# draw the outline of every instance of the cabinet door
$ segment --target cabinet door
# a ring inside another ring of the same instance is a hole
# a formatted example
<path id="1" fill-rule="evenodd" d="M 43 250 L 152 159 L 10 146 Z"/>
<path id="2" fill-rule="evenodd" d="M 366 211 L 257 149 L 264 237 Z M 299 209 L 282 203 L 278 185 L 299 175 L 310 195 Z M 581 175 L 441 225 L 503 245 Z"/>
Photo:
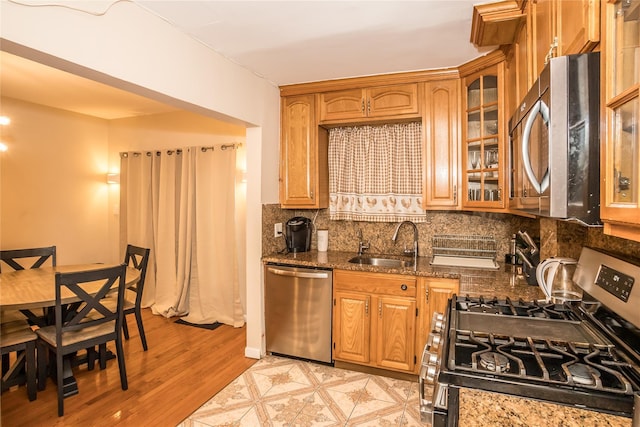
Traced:
<path id="1" fill-rule="evenodd" d="M 334 296 L 334 324 L 333 328 L 334 346 L 334 359 L 367 364 L 370 362 L 370 339 L 371 317 L 370 313 L 371 307 L 371 296 L 364 294 L 339 291 L 335 291 Z"/>
<path id="2" fill-rule="evenodd" d="M 504 175 L 505 163 L 505 132 L 503 104 L 504 100 L 503 88 L 504 74 L 504 63 L 501 62 L 464 78 L 464 97 L 465 113 L 463 117 L 462 159 L 463 185 L 462 204 L 464 208 L 501 209 L 505 207 Z"/>
<path id="3" fill-rule="evenodd" d="M 528 13 L 531 38 L 531 57 L 532 71 L 534 76 L 538 76 L 544 68 L 547 57 L 554 42 L 556 24 L 555 21 L 555 12 L 556 2 L 553 0 L 534 0 L 530 3 Z M 554 57 L 557 52 L 553 51 Z"/>
<path id="4" fill-rule="evenodd" d="M 592 0 L 556 0 L 556 24 L 558 40 L 558 56 L 574 54 L 592 51 L 595 46 L 600 42 L 600 2 Z"/>
<path id="5" fill-rule="evenodd" d="M 538 76 L 546 64 L 548 57 L 553 57 L 592 51 L 598 44 L 600 40 L 600 2 L 592 0 L 533 0 L 528 7 L 529 25 L 531 36 L 531 53 L 532 69 L 534 76 Z"/>
<path id="6" fill-rule="evenodd" d="M 306 95 L 282 98 L 282 127 L 280 161 L 280 203 L 283 208 L 315 208 L 328 207 L 328 170 L 327 135 L 326 131 L 317 125 L 315 95 Z"/>
<path id="7" fill-rule="evenodd" d="M 429 279 L 427 283 L 428 289 L 428 316 L 426 320 L 430 323 L 434 313 L 445 313 L 449 298 L 451 298 L 453 294 L 459 292 L 459 281 L 450 279 Z"/>
<path id="8" fill-rule="evenodd" d="M 394 85 L 372 88 L 367 89 L 366 102 L 366 115 L 369 117 L 416 116 L 419 114 L 419 107 L 418 84 L 407 84 L 405 85 Z"/>
<path id="9" fill-rule="evenodd" d="M 605 223 L 604 233 L 640 241 L 640 171 L 640 134 L 638 130 L 640 123 L 640 0 L 608 2 L 604 7 L 604 11 L 606 41 L 601 59 L 604 63 L 605 74 L 604 83 L 605 114 L 606 126 L 602 134 L 605 142 L 602 158 L 602 163 L 605 170 L 601 181 L 601 217 Z"/>
<path id="10" fill-rule="evenodd" d="M 416 300 L 390 297 L 380 296 L 376 298 L 377 312 L 374 330 L 376 345 L 376 366 L 383 368 L 387 368 L 396 370 L 413 371 L 415 363 L 415 346 Z"/>
<path id="11" fill-rule="evenodd" d="M 516 38 L 509 51 L 505 65 L 505 125 L 508 125 L 509 120 L 516 110 L 527 93 L 532 83 L 528 69 L 527 48 L 527 26 L 522 24 L 516 33 Z M 505 139 L 509 138 L 505 133 Z"/>
<path id="12" fill-rule="evenodd" d="M 348 119 L 358 119 L 366 116 L 366 103 L 364 89 L 353 89 L 349 90 L 330 92 L 320 94 L 320 122 L 332 121 L 336 121 Z"/>
<path id="13" fill-rule="evenodd" d="M 459 206 L 457 194 L 458 185 L 459 107 L 459 79 L 425 82 L 424 98 L 423 132 L 424 144 L 424 160 L 425 164 L 423 178 L 423 209 L 455 208 Z"/>

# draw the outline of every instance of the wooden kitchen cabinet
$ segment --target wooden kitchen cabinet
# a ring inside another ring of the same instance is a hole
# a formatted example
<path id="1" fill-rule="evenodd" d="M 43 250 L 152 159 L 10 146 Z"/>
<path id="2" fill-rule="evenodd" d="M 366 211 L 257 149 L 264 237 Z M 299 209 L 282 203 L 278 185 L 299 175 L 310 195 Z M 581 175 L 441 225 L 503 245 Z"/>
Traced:
<path id="1" fill-rule="evenodd" d="M 334 347 L 334 359 L 366 364 L 370 363 L 371 302 L 371 295 L 360 293 L 349 292 L 336 289 L 334 292 L 334 320 L 333 325 Z"/>
<path id="2" fill-rule="evenodd" d="M 601 206 L 600 215 L 605 224 L 604 233 L 640 242 L 640 133 L 638 129 L 640 124 L 640 0 L 603 1 L 604 37 L 604 45 L 601 53 L 602 91 L 604 126 L 600 138 L 604 141 L 601 152 Z"/>
<path id="3" fill-rule="evenodd" d="M 467 74 L 461 68 L 463 100 L 462 131 L 462 160 L 461 164 L 462 178 L 462 209 L 505 209 L 505 195 L 508 194 L 505 187 L 506 131 L 504 104 L 504 54 L 499 50 L 476 61 L 465 65 L 465 69 L 476 70 Z"/>
<path id="4" fill-rule="evenodd" d="M 458 196 L 459 182 L 459 169 L 458 165 L 459 151 L 459 106 L 460 78 L 450 79 L 424 83 L 423 146 L 424 159 L 423 188 L 423 209 L 456 209 L 460 205 Z"/>
<path id="5" fill-rule="evenodd" d="M 425 316 L 430 323 L 434 313 L 444 313 L 447 307 L 449 298 L 451 298 L 453 294 L 459 292 L 459 279 L 454 279 L 428 278 L 427 283 L 428 295 L 427 299 L 428 303 L 428 310 Z"/>
<path id="6" fill-rule="evenodd" d="M 380 120 L 385 119 L 407 119 L 420 117 L 418 86 L 417 82 L 411 84 L 391 85 L 378 87 L 360 88 L 320 93 L 320 123 L 338 123 L 359 122 L 370 119 Z"/>
<path id="7" fill-rule="evenodd" d="M 281 135 L 280 158 L 280 202 L 282 208 L 327 208 L 329 196 L 328 187 L 328 132 L 323 128 L 318 126 L 316 102 L 316 95 L 311 94 L 281 98 Z"/>
<path id="8" fill-rule="evenodd" d="M 372 329 L 376 344 L 376 366 L 382 368 L 403 371 L 412 372 L 416 362 L 416 354 L 414 342 L 417 315 L 415 298 L 393 297 L 379 295 L 376 300 L 378 313 Z"/>
<path id="9" fill-rule="evenodd" d="M 417 303 L 419 312 L 424 314 L 420 316 L 418 323 L 416 339 L 416 347 L 418 354 L 421 354 L 427 341 L 429 333 L 431 332 L 431 321 L 435 312 L 442 313 L 446 312 L 449 298 L 454 294 L 459 294 L 459 279 L 455 279 L 424 277 L 419 277 L 417 282 L 418 294 Z"/>
<path id="10" fill-rule="evenodd" d="M 531 68 L 534 76 L 538 76 L 541 72 L 549 58 L 559 56 L 588 52 L 593 50 L 600 40 L 600 2 L 592 0 L 532 0 L 528 6 L 528 24 L 531 37 Z"/>
<path id="11" fill-rule="evenodd" d="M 508 47 L 506 54 L 505 69 L 505 125 L 507 125 L 505 138 L 508 140 L 508 131 L 509 121 L 529 90 L 533 82 L 533 77 L 529 72 L 528 56 L 527 58 L 528 28 L 526 23 L 522 23 L 516 32 L 514 43 Z"/>
<path id="12" fill-rule="evenodd" d="M 413 373 L 415 369 L 417 356 L 415 342 L 418 311 L 416 307 L 416 278 L 412 276 L 339 270 L 334 270 L 334 299 L 333 326 L 334 356 L 335 360 L 402 372 Z"/>

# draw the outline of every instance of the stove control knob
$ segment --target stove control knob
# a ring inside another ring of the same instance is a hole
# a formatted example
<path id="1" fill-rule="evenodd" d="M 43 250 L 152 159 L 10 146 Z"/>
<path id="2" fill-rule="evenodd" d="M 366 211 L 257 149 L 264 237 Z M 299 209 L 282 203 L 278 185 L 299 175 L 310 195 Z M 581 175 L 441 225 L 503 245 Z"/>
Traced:
<path id="1" fill-rule="evenodd" d="M 427 384 L 434 384 L 436 378 L 439 370 L 437 364 L 427 365 L 424 379 Z"/>
<path id="2" fill-rule="evenodd" d="M 431 365 L 438 365 L 439 363 L 438 357 L 437 353 L 435 353 L 428 351 L 424 351 L 426 352 L 423 352 L 421 364 L 426 366 Z"/>
<path id="3" fill-rule="evenodd" d="M 444 323 L 444 315 L 441 313 L 435 312 L 432 318 L 431 325 L 431 327 L 432 331 L 439 332 L 443 331 Z"/>
<path id="4" fill-rule="evenodd" d="M 436 349 L 439 348 L 441 340 L 441 335 L 438 333 L 432 332 L 428 335 L 427 346 L 427 347 L 431 349 L 432 348 Z"/>

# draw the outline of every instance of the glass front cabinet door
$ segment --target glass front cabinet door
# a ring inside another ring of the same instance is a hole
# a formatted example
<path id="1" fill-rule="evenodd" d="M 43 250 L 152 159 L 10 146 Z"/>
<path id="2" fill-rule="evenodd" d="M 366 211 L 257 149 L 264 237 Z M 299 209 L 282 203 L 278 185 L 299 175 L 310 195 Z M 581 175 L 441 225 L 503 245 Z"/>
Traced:
<path id="1" fill-rule="evenodd" d="M 603 3 L 602 15 L 605 19 L 605 38 L 604 54 L 601 59 L 606 77 L 603 81 L 604 116 L 606 123 L 602 136 L 604 142 L 602 146 L 601 217 L 605 225 L 605 233 L 640 241 L 640 139 L 638 127 L 640 120 L 640 0 L 611 0 Z"/>
<path id="2" fill-rule="evenodd" d="M 502 62 L 470 75 L 464 78 L 464 105 L 466 109 L 464 116 L 462 150 L 463 192 L 463 208 L 504 208 L 504 155 L 503 106 L 502 83 L 504 74 Z"/>

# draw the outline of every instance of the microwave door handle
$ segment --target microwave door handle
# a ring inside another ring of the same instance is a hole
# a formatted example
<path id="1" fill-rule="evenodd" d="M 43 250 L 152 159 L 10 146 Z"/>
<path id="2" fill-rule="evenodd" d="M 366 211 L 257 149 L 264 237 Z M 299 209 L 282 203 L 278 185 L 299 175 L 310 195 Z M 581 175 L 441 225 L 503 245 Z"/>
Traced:
<path id="1" fill-rule="evenodd" d="M 540 114 L 545 125 L 548 126 L 549 120 L 549 108 L 542 100 L 538 100 L 530 111 L 525 123 L 522 138 L 522 155 L 524 170 L 529 181 L 537 192 L 541 195 L 549 186 L 549 169 L 547 168 L 541 182 L 539 182 L 533 171 L 529 154 L 530 138 L 532 127 L 537 115 Z"/>

